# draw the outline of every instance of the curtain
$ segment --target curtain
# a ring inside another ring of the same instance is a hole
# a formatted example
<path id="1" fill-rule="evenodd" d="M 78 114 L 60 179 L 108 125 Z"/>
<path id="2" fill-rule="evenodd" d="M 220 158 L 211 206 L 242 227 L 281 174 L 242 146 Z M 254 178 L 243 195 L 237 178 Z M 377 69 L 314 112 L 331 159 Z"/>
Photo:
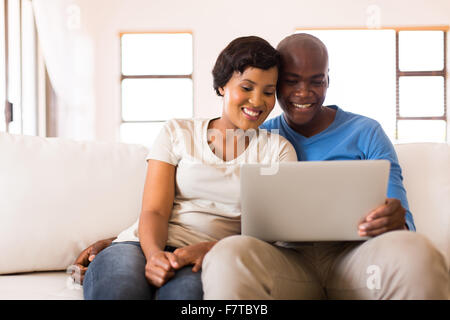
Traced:
<path id="1" fill-rule="evenodd" d="M 47 124 L 48 130 L 48 135 L 79 140 L 95 140 L 95 112 L 94 75 L 95 43 L 93 33 L 84 19 L 82 6 L 92 1 L 82 0 L 32 0 L 36 24 L 39 44 L 41 48 L 45 63 L 51 88 L 50 92 L 47 96 L 48 102 L 47 118 L 52 120 Z"/>

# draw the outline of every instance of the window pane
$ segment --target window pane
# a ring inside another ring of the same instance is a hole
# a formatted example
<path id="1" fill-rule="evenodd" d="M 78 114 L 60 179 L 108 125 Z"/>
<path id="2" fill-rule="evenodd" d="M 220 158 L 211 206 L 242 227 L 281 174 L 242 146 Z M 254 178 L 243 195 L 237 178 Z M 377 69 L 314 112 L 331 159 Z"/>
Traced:
<path id="1" fill-rule="evenodd" d="M 5 84 L 6 77 L 5 54 L 5 48 L 6 50 L 5 41 L 5 14 L 4 1 L 0 1 L 0 132 L 6 131 L 6 127 L 4 110 L 6 97 L 6 82 Z"/>
<path id="2" fill-rule="evenodd" d="M 445 142 L 446 122 L 442 120 L 398 120 L 398 138 L 399 142 Z"/>
<path id="3" fill-rule="evenodd" d="M 395 120 L 396 97 L 395 50 L 395 31 L 391 30 L 306 30 L 300 31 L 314 35 L 324 42 L 328 49 L 329 57 L 329 72 L 330 82 L 325 101 L 325 105 L 336 104 L 345 110 L 367 116 L 378 121 L 391 139 L 395 139 L 396 118 Z"/>
<path id="4" fill-rule="evenodd" d="M 443 70 L 444 54 L 443 31 L 399 31 L 399 67 L 401 71 L 424 71 Z"/>
<path id="5" fill-rule="evenodd" d="M 22 1 L 22 63 L 21 67 L 22 75 L 22 124 L 23 134 L 28 135 L 37 135 L 38 131 L 38 116 L 37 112 L 38 108 L 37 103 L 37 57 L 36 53 L 37 51 L 36 32 L 34 20 L 32 3 L 29 1 Z"/>
<path id="6" fill-rule="evenodd" d="M 399 92 L 400 116 L 409 116 L 413 117 L 428 116 L 442 116 L 444 113 L 444 81 L 443 77 L 437 76 L 431 77 L 400 77 L 399 82 Z"/>
<path id="7" fill-rule="evenodd" d="M 125 143 L 140 144 L 150 148 L 163 126 L 165 122 L 153 122 L 151 123 L 123 123 L 120 128 L 120 141 Z"/>
<path id="8" fill-rule="evenodd" d="M 193 69 L 192 46 L 192 35 L 188 33 L 180 33 L 178 34 L 124 34 L 122 37 L 122 73 L 125 75 L 186 75 L 191 74 Z"/>
<path id="9" fill-rule="evenodd" d="M 122 83 L 122 113 L 124 121 L 130 121 L 167 120 L 173 118 L 190 118 L 193 114 L 193 91 L 191 79 L 125 79 Z"/>
<path id="10" fill-rule="evenodd" d="M 21 95 L 21 34 L 20 1 L 8 1 L 8 65 L 8 100 L 13 103 L 13 120 L 9 125 L 9 132 L 15 134 L 22 134 L 22 126 Z"/>

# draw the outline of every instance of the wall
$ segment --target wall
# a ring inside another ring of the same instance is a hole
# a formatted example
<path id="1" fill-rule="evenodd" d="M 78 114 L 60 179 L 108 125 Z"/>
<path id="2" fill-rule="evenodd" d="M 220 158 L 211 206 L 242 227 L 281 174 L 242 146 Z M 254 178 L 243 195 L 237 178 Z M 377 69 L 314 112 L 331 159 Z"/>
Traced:
<path id="1" fill-rule="evenodd" d="M 196 117 L 211 117 L 220 115 L 221 101 L 215 94 L 212 88 L 211 69 L 220 50 L 235 37 L 254 34 L 265 38 L 275 46 L 285 36 L 293 32 L 295 28 L 306 27 L 365 27 L 368 20 L 367 7 L 374 4 L 379 6 L 381 14 L 381 26 L 450 25 L 450 0 L 339 0 L 318 0 L 314 1 L 296 0 L 263 1 L 253 0 L 244 1 L 240 0 L 215 1 L 211 0 L 100 0 L 91 1 L 79 0 L 82 23 L 87 23 L 95 44 L 95 82 L 95 121 L 94 135 L 98 140 L 113 141 L 118 140 L 120 117 L 120 52 L 119 33 L 126 31 L 192 31 L 194 36 L 194 108 Z"/>

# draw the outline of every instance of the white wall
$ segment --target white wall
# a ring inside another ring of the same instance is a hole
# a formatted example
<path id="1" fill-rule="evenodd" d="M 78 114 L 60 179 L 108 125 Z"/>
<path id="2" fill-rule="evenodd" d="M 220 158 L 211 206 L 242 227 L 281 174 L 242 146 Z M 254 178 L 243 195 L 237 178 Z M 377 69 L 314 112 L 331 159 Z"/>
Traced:
<path id="1" fill-rule="evenodd" d="M 188 0 L 81 0 L 77 1 L 81 8 L 81 22 L 86 24 L 95 41 L 95 82 L 95 127 L 92 134 L 99 140 L 112 141 L 118 140 L 120 117 L 120 50 L 119 33 L 127 31 L 192 31 L 194 38 L 194 108 L 196 117 L 209 117 L 221 115 L 221 100 L 216 96 L 212 87 L 211 70 L 218 54 L 234 37 L 246 35 L 257 35 L 266 39 L 275 46 L 284 37 L 293 32 L 295 28 L 340 27 L 365 27 L 368 17 L 366 10 L 369 5 L 378 5 L 381 10 L 381 26 L 450 25 L 450 0 L 444 0 L 318 0 L 314 1 L 298 0 L 282 0 L 272 1 L 250 0 Z"/>

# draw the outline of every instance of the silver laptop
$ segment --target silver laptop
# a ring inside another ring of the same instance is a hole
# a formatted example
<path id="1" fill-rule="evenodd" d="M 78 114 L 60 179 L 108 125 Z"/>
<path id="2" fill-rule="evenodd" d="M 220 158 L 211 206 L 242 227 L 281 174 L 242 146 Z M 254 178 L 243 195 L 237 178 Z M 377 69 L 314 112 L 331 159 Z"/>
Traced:
<path id="1" fill-rule="evenodd" d="M 252 236 L 267 241 L 301 242 L 306 241 L 340 241 L 361 240 L 368 239 L 358 236 L 358 223 L 371 211 L 384 203 L 386 196 L 390 166 L 390 162 L 386 160 L 351 160 L 347 161 L 314 161 L 279 163 L 277 167 L 270 168 L 266 165 L 258 164 L 242 164 L 241 169 L 241 201 L 242 205 L 241 228 L 242 234 Z"/>

